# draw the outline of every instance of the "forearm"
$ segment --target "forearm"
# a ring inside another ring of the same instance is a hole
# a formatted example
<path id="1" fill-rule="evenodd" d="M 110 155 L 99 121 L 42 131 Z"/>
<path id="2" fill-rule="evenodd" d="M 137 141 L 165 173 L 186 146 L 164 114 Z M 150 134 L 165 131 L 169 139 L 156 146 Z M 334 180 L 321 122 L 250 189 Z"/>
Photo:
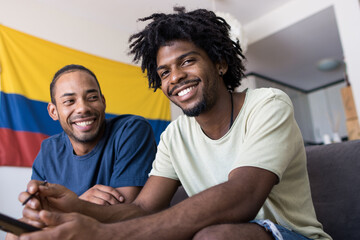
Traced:
<path id="1" fill-rule="evenodd" d="M 128 204 L 124 203 L 125 204 L 107 205 L 99 205 L 95 204 L 85 201 L 81 200 L 81 203 L 78 212 L 83 214 L 94 218 L 101 222 L 106 223 L 112 223 L 130 219 L 137 217 L 148 215 L 149 213 L 144 210 L 140 207 L 132 203 Z"/>
<path id="2" fill-rule="evenodd" d="M 208 226 L 221 223 L 238 222 L 246 222 L 250 220 L 255 216 L 254 211 L 247 211 L 252 208 L 247 206 L 247 203 L 241 201 L 236 191 L 232 191 L 234 194 L 229 194 L 227 185 L 219 185 L 192 197 L 164 211 L 144 217 L 134 219 L 120 223 L 110 225 L 109 230 L 112 234 L 120 239 L 124 238 L 133 239 L 144 239 L 148 238 L 155 239 L 191 239 L 193 235 L 202 229 Z"/>
<path id="3" fill-rule="evenodd" d="M 276 183 L 277 178 L 273 173 L 255 168 L 242 168 L 233 174 L 227 182 L 217 185 L 189 198 L 170 208 L 154 214 L 107 226 L 109 233 L 121 239 L 145 239 L 150 237 L 153 239 L 191 239 L 197 232 L 206 227 L 213 225 L 225 223 L 245 223 L 254 218 L 266 199 L 272 187 Z"/>

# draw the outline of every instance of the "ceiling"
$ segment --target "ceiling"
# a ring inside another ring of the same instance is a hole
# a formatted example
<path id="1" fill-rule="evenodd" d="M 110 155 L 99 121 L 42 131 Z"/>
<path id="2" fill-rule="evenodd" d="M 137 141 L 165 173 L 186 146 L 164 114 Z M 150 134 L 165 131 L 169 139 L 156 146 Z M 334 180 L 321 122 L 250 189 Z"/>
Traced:
<path id="1" fill-rule="evenodd" d="M 343 53 L 333 8 L 329 7 L 285 29 L 280 31 L 250 45 L 246 54 L 248 62 L 247 67 L 248 73 L 254 73 L 274 81 L 283 83 L 303 91 L 307 92 L 342 81 L 344 77 L 344 66 L 340 65 L 336 69 L 329 71 L 321 71 L 317 68 L 317 64 L 320 60 L 330 58 L 343 61 Z"/>
<path id="2" fill-rule="evenodd" d="M 264 38 L 250 44 L 246 53 L 247 60 L 247 74 L 260 75 L 273 81 L 279 82 L 306 92 L 337 82 L 343 78 L 343 67 L 327 72 L 321 72 L 316 67 L 317 62 L 324 58 L 335 58 L 341 60 L 343 55 L 333 8 L 329 7 Z M 288 3 L 300 0 L 254 0 L 250 1 L 238 0 L 158 0 L 151 1 L 143 0 L 134 0 L 130 1 L 114 0 L 101 1 L 93 0 L 81 0 L 71 1 L 71 6 L 63 1 L 49 0 L 38 0 L 38 1 L 74 16 L 80 17 L 87 21 L 103 25 L 108 28 L 112 28 L 116 31 L 120 31 L 129 36 L 138 30 L 143 29 L 144 23 L 135 21 L 139 18 L 147 16 L 155 12 L 172 12 L 172 6 L 185 6 L 188 11 L 198 8 L 206 8 L 211 10 L 230 13 L 245 26 Z"/>

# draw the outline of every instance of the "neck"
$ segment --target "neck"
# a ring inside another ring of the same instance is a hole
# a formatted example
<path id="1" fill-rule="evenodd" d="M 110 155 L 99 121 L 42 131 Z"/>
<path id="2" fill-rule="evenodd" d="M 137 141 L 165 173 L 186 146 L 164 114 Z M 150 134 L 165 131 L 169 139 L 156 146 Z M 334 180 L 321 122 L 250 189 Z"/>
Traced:
<path id="1" fill-rule="evenodd" d="M 74 152 L 75 155 L 80 156 L 86 155 L 88 153 L 95 147 L 98 142 L 99 141 L 94 142 L 84 143 L 79 143 L 81 142 L 73 143 L 72 141 L 72 144 Z"/>
<path id="2" fill-rule="evenodd" d="M 219 95 L 215 104 L 212 108 L 207 111 L 200 114 L 199 116 L 195 117 L 196 120 L 199 124 L 204 133 L 211 139 L 218 139 L 225 135 L 229 129 L 231 112 L 231 99 L 228 91 L 225 88 Z"/>
<path id="3" fill-rule="evenodd" d="M 225 135 L 229 130 L 231 122 L 231 98 L 228 92 L 220 97 L 219 97 L 217 102 L 214 107 L 210 110 L 206 112 L 199 115 L 196 119 L 204 133 L 210 138 L 215 140 L 219 139 Z M 245 98 L 246 92 L 241 92 L 239 93 L 232 93 L 233 103 L 233 114 L 232 118 L 234 122 L 241 109 L 243 105 Z"/>

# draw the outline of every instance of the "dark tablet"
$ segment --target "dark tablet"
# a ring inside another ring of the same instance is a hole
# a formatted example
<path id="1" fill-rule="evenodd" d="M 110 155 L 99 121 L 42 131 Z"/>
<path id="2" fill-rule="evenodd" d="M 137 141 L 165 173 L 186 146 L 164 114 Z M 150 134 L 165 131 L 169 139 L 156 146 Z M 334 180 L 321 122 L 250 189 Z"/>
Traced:
<path id="1" fill-rule="evenodd" d="M 13 218 L 0 213 L 0 230 L 1 230 L 14 234 L 18 236 L 23 233 L 36 231 L 41 230 L 41 229 L 25 223 L 17 220 Z"/>

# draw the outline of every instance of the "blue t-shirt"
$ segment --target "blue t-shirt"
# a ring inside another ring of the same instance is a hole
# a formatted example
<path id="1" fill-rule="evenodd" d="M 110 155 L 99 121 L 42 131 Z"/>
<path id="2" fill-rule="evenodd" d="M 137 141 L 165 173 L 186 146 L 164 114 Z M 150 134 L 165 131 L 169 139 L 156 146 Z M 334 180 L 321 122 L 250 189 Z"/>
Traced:
<path id="1" fill-rule="evenodd" d="M 105 120 L 105 130 L 101 139 L 91 152 L 83 156 L 78 156 L 74 154 L 72 145 L 68 137 L 64 132 L 50 137 L 42 142 L 40 150 L 33 164 L 32 170 L 32 179 L 41 180 L 46 180 L 51 183 L 55 183 L 60 184 L 80 195 L 96 184 L 100 184 L 110 186 L 114 188 L 128 186 L 143 186 L 147 180 L 149 172 L 156 153 L 156 144 L 153 132 L 150 124 L 143 118 L 139 116 L 129 115 L 121 115 L 114 118 Z"/>

